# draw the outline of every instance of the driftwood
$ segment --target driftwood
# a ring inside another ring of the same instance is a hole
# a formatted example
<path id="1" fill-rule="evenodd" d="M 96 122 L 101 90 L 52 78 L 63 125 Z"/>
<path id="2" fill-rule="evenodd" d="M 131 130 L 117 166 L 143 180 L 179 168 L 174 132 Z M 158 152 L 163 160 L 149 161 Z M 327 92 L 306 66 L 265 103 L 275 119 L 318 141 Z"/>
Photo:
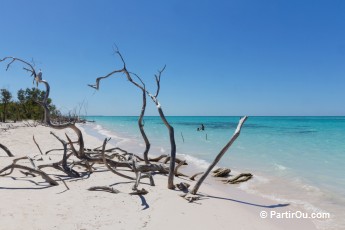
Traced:
<path id="1" fill-rule="evenodd" d="M 189 178 L 189 179 L 194 181 L 195 179 L 195 177 L 199 176 L 197 175 L 201 175 L 205 172 L 199 172 L 195 174 L 190 177 Z"/>
<path id="2" fill-rule="evenodd" d="M 148 177 L 150 181 L 150 185 L 152 186 L 156 186 L 155 185 L 151 172 L 146 173 L 141 170 L 138 170 L 137 165 L 136 167 L 136 163 L 133 159 L 133 164 L 132 162 L 133 168 L 134 173 L 135 171 L 136 176 L 136 180 L 134 186 L 133 185 L 132 190 L 137 191 L 138 189 L 139 184 L 141 179 L 145 177 Z M 142 176 L 142 173 L 144 173 L 146 174 Z"/>
<path id="3" fill-rule="evenodd" d="M 157 162 L 161 160 L 162 160 L 162 159 L 167 157 L 168 156 L 164 154 L 162 155 L 161 155 L 155 158 L 150 158 L 149 161 L 152 162 Z"/>
<path id="4" fill-rule="evenodd" d="M 131 177 L 121 173 L 116 170 L 109 165 L 109 159 L 106 159 L 105 154 L 105 147 L 107 142 L 106 139 L 105 139 L 103 143 L 102 152 L 103 162 L 110 171 L 115 174 L 122 177 L 127 178 L 125 179 L 135 180 L 136 178 Z"/>
<path id="5" fill-rule="evenodd" d="M 14 156 L 8 148 L 0 143 L 0 148 L 4 150 L 9 157 L 14 157 Z"/>
<path id="6" fill-rule="evenodd" d="M 33 136 L 33 140 L 35 144 L 39 150 L 41 154 L 42 156 L 43 154 L 43 153 L 40 147 L 35 139 L 34 134 Z"/>
<path id="7" fill-rule="evenodd" d="M 231 171 L 231 169 L 227 168 L 219 168 L 213 171 L 213 175 L 211 176 L 216 177 L 227 177 Z"/>
<path id="8" fill-rule="evenodd" d="M 233 178 L 225 180 L 221 180 L 225 183 L 236 184 L 243 182 L 245 182 L 251 179 L 254 176 L 250 173 L 242 173 L 238 175 Z"/>
<path id="9" fill-rule="evenodd" d="M 26 176 L 30 176 L 29 175 L 33 177 L 36 177 L 36 175 L 32 173 L 23 171 L 21 170 L 19 170 L 20 172 Z"/>
<path id="10" fill-rule="evenodd" d="M 240 134 L 241 128 L 247 118 L 247 116 L 245 116 L 241 118 L 235 131 L 235 132 L 232 137 L 229 141 L 220 152 L 216 157 L 212 163 L 210 165 L 206 171 L 197 182 L 193 188 L 190 192 L 192 195 L 196 195 L 197 192 L 201 185 L 208 175 L 219 161 L 222 157 L 227 151 L 231 146 Z"/>
<path id="11" fill-rule="evenodd" d="M 65 180 L 64 180 L 59 177 L 59 179 L 65 186 L 67 190 L 70 190 L 69 186 L 68 188 L 66 181 L 65 183 Z"/>
<path id="12" fill-rule="evenodd" d="M 63 169 L 66 174 L 72 177 L 80 177 L 80 174 L 74 170 L 72 168 L 68 167 L 67 162 L 68 157 L 72 155 L 67 155 L 67 142 L 66 142 L 57 136 L 55 133 L 51 132 L 49 133 L 54 136 L 54 137 L 60 141 L 63 146 L 64 153 L 63 154 L 63 158 L 61 162 L 62 166 Z"/>
<path id="13" fill-rule="evenodd" d="M 103 191 L 111 193 L 115 193 L 116 194 L 120 193 L 120 191 L 109 186 L 94 186 L 87 189 L 90 191 Z M 127 193 L 130 195 L 144 195 L 148 193 L 148 191 L 143 188 L 141 190 L 137 190 L 132 192 Z"/>
<path id="14" fill-rule="evenodd" d="M 137 190 L 129 193 L 127 194 L 134 195 L 145 195 L 149 192 L 143 188 L 141 190 Z"/>
<path id="15" fill-rule="evenodd" d="M 190 186 L 191 185 L 185 182 L 180 182 L 182 183 L 176 184 L 176 186 L 177 188 L 182 191 L 187 192 L 188 192 L 188 189 Z"/>
<path id="16" fill-rule="evenodd" d="M 91 187 L 87 190 L 92 191 L 104 191 L 117 194 L 118 193 L 120 193 L 120 191 L 108 186 L 95 186 Z"/>
<path id="17" fill-rule="evenodd" d="M 174 171 L 175 176 L 180 177 L 190 177 L 182 173 L 178 172 L 178 170 L 182 165 L 186 164 L 186 163 L 185 159 L 184 161 L 180 161 L 176 167 Z"/>
<path id="18" fill-rule="evenodd" d="M 191 194 L 192 193 L 186 193 L 179 195 L 190 202 L 190 203 L 196 201 L 200 199 L 200 196 Z"/>
<path id="19" fill-rule="evenodd" d="M 12 164 L 0 170 L 0 176 L 10 175 L 14 169 L 21 169 L 23 174 L 32 176 L 39 175 L 51 185 L 58 185 L 58 183 L 47 174 L 40 169 L 48 167 L 52 167 L 63 172 L 72 177 L 80 177 L 79 173 L 72 168 L 76 166 L 83 166 L 88 172 L 92 173 L 94 168 L 96 171 L 98 167 L 93 167 L 94 164 L 104 164 L 109 171 L 121 177 L 134 181 L 133 190 L 129 195 L 143 195 L 149 193 L 144 188 L 138 189 L 141 179 L 145 178 L 149 178 L 151 186 L 155 185 L 153 175 L 156 173 L 168 174 L 168 189 L 174 189 L 174 176 L 189 177 L 179 172 L 180 167 L 187 164 L 187 161 L 176 158 L 176 147 L 174 129 L 167 120 L 163 112 L 161 105 L 157 99 L 160 91 L 160 86 L 161 76 L 166 66 L 155 75 L 156 84 L 157 88 L 155 94 L 151 94 L 146 88 L 145 84 L 139 76 L 128 71 L 124 60 L 120 52 L 116 51 L 123 63 L 123 68 L 112 72 L 105 76 L 96 79 L 96 84 L 90 86 L 98 90 L 99 86 L 101 80 L 107 78 L 116 73 L 124 73 L 127 79 L 138 88 L 142 91 L 142 103 L 141 112 L 138 121 L 139 129 L 145 143 L 145 149 L 143 153 L 143 158 L 137 155 L 117 147 L 109 149 L 104 148 L 111 138 L 106 138 L 101 146 L 93 149 L 85 149 L 84 144 L 83 135 L 75 124 L 78 120 L 65 120 L 61 123 L 52 122 L 48 105 L 48 99 L 50 91 L 50 86 L 48 82 L 42 79 L 42 71 L 37 72 L 31 64 L 21 59 L 10 57 L 6 57 L 0 61 L 11 60 L 7 65 L 6 71 L 10 67 L 13 62 L 18 61 L 25 65 L 24 69 L 30 73 L 37 85 L 42 83 L 45 87 L 46 91 L 42 101 L 36 101 L 44 108 L 44 123 L 54 129 L 62 129 L 71 128 L 78 136 L 78 141 L 72 141 L 66 133 L 67 142 L 63 140 L 53 133 L 52 134 L 63 144 L 63 149 L 53 149 L 46 152 L 46 154 L 52 151 L 63 150 L 63 156 L 61 161 L 50 164 L 36 166 L 35 161 L 29 157 L 24 157 L 15 159 Z M 145 133 L 143 120 L 145 113 L 147 96 L 149 96 L 156 106 L 161 119 L 168 131 L 170 143 L 170 156 L 163 155 L 153 158 L 149 158 L 150 143 Z M 203 174 L 193 188 L 188 194 L 189 184 L 184 182 L 175 185 L 177 188 L 185 192 L 184 197 L 191 202 L 199 199 L 200 197 L 196 195 L 199 188 L 205 179 L 239 135 L 241 128 L 247 117 L 242 117 L 234 134 L 230 140 L 220 152 L 207 170 L 203 173 L 198 173 L 190 177 L 189 180 L 194 180 L 196 176 Z M 252 174 L 240 174 L 234 178 L 223 181 L 229 183 L 238 183 L 252 179 Z M 95 186 L 88 189 L 91 191 L 105 191 L 113 193 L 119 193 L 119 191 L 109 186 Z M 223 169 L 214 171 L 214 176 L 225 176 L 229 174 L 230 169 Z M 31 163 L 33 168 L 15 163 L 23 159 L 28 159 Z M 120 168 L 127 168 L 127 173 L 134 173 L 135 177 L 127 175 L 117 169 Z M 9 156 L 13 156 L 11 152 L 4 146 L 0 144 L 0 146 Z M 78 157 L 78 161 L 72 161 L 68 159 L 72 156 Z M 41 149 L 33 136 L 34 142 L 42 155 Z M 69 189 L 65 181 L 60 178 L 68 190 Z M 137 82 L 132 79 L 134 75 L 139 81 Z M 163 163 L 151 163 L 154 162 L 160 162 L 164 159 Z M 166 163 L 169 163 L 169 167 L 165 166 Z M 74 146 L 77 143 L 79 147 Z M 182 132 L 181 135 L 184 141 Z"/>
<path id="20" fill-rule="evenodd" d="M 7 166 L 1 170 L 0 171 L 0 176 L 6 176 L 12 173 L 15 168 L 29 171 L 29 173 L 34 173 L 39 175 L 49 183 L 50 185 L 55 186 L 59 185 L 57 182 L 50 177 L 44 172 L 39 169 L 35 169 L 25 166 L 13 163 L 13 164 Z M 10 173 L 4 174 L 1 173 L 5 172 L 10 169 Z"/>

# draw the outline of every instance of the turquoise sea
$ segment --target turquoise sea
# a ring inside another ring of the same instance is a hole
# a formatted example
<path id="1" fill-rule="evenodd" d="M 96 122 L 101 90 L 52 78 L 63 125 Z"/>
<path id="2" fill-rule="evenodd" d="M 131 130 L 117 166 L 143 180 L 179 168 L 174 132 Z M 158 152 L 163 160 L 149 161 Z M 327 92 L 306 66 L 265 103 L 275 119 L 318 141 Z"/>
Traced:
<path id="1" fill-rule="evenodd" d="M 249 117 L 242 129 L 241 135 L 222 159 L 219 165 L 231 168 L 235 172 L 250 172 L 254 174 L 254 180 L 239 186 L 243 190 L 276 200 L 280 202 L 295 204 L 294 206 L 309 212 L 328 212 L 332 215 L 330 219 L 318 221 L 317 226 L 321 229 L 345 229 L 345 180 L 344 176 L 345 160 L 345 117 Z M 178 154 L 193 162 L 197 167 L 206 168 L 208 164 L 232 136 L 240 117 L 216 116 L 207 117 L 193 116 L 172 116 L 166 118 L 174 128 Z M 137 124 L 137 117 L 125 116 L 88 116 L 87 119 L 96 121 L 85 126 L 85 132 L 102 137 L 112 137 L 112 143 L 136 153 L 143 153 L 144 145 Z M 144 118 L 146 131 L 152 146 L 151 155 L 170 154 L 168 132 L 159 117 L 149 116 Z M 205 131 L 196 131 L 202 123 L 205 127 Z"/>

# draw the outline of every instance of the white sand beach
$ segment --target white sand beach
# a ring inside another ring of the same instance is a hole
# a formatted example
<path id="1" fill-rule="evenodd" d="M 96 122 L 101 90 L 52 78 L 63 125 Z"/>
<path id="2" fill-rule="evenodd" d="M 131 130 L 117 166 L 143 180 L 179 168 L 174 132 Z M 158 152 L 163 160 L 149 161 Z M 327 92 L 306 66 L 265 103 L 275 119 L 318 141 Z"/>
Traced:
<path id="1" fill-rule="evenodd" d="M 273 211 L 280 213 L 297 211 L 292 206 L 279 204 L 275 201 L 269 200 L 250 194 L 238 189 L 236 185 L 224 185 L 210 177 L 202 186 L 199 191 L 201 199 L 193 203 L 189 203 L 178 195 L 183 193 L 178 190 L 167 190 L 167 177 L 163 175 L 154 175 L 156 186 L 150 186 L 148 179 L 143 179 L 138 188 L 145 188 L 149 193 L 145 195 L 128 195 L 134 182 L 115 175 L 101 165 L 96 165 L 97 170 L 88 177 L 78 178 L 68 178 L 61 172 L 50 168 L 42 169 L 58 182 L 60 186 L 50 186 L 40 177 L 25 176 L 16 168 L 11 175 L 0 177 L 0 197 L 1 201 L 0 216 L 1 220 L 0 229 L 12 230 L 17 229 L 106 229 L 225 229 L 266 229 L 317 229 L 310 219 L 286 218 L 261 218 L 260 213 L 264 211 L 269 215 Z M 24 123 L 14 123 L 18 128 L 3 130 L 10 123 L 2 123 L 0 127 L 0 143 L 8 147 L 15 157 L 8 157 L 4 151 L 0 148 L 0 169 L 12 163 L 13 159 L 25 156 L 31 156 L 37 164 L 52 163 L 62 159 L 62 151 L 53 152 L 42 156 L 33 141 L 33 135 L 44 153 L 51 149 L 58 149 L 62 147 L 61 143 L 49 133 L 52 131 L 65 140 L 65 130 L 54 130 L 40 125 L 36 127 L 24 127 Z M 86 148 L 95 148 L 102 144 L 100 140 L 83 132 Z M 117 194 L 100 191 L 88 191 L 87 189 L 93 186 L 111 186 L 121 192 Z M 182 181 L 190 183 L 192 187 L 195 182 L 175 177 L 175 184 Z M 19 161 L 19 164 L 30 166 L 29 160 Z M 69 189 L 68 190 L 59 178 L 64 179 Z M 73 136 L 71 129 L 66 131 Z M 74 168 L 81 172 L 85 170 Z"/>

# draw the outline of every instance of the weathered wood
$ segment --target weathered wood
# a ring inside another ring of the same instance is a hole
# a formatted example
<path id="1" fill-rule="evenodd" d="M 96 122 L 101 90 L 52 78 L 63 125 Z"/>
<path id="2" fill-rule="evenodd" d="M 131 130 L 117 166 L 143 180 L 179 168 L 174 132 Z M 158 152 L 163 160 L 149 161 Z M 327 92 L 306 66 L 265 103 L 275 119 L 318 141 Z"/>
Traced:
<path id="1" fill-rule="evenodd" d="M 131 195 L 145 195 L 149 192 L 143 188 L 140 190 L 136 190 L 127 194 Z"/>
<path id="2" fill-rule="evenodd" d="M 87 189 L 90 191 L 104 191 L 117 194 L 118 193 L 120 193 L 120 191 L 111 187 L 107 186 L 94 186 Z"/>
<path id="3" fill-rule="evenodd" d="M 175 162 L 178 164 L 180 164 L 183 160 L 184 164 L 184 165 L 188 165 L 187 161 L 186 160 L 178 159 L 180 158 L 175 158 Z M 170 160 L 171 158 L 169 156 L 162 162 L 165 164 L 167 164 Z"/>
<path id="4" fill-rule="evenodd" d="M 175 176 L 184 176 L 189 177 L 183 174 L 178 172 L 179 168 L 183 165 L 184 165 L 185 161 L 180 161 L 180 162 L 176 167 L 174 171 Z"/>
<path id="5" fill-rule="evenodd" d="M 71 189 L 68 187 L 66 182 L 64 181 L 66 180 L 64 180 L 59 177 L 60 181 L 62 181 L 68 191 L 69 190 Z"/>
<path id="6" fill-rule="evenodd" d="M 187 192 L 188 192 L 188 189 L 190 186 L 191 185 L 185 182 L 180 182 L 182 183 L 176 184 L 176 186 L 177 188 L 182 191 Z"/>
<path id="7" fill-rule="evenodd" d="M 149 158 L 149 161 L 153 162 L 157 162 L 161 160 L 162 160 L 162 159 L 167 157 L 168 156 L 164 154 L 162 155 L 161 155 L 155 158 Z"/>
<path id="8" fill-rule="evenodd" d="M 205 172 L 199 172 L 195 174 L 190 177 L 189 178 L 189 179 L 194 181 L 195 180 L 195 176 L 196 178 L 197 176 L 202 174 Z"/>
<path id="9" fill-rule="evenodd" d="M 148 164 L 150 163 L 148 158 L 148 154 L 150 149 L 151 144 L 150 143 L 144 129 L 143 118 L 145 113 L 146 105 L 146 91 L 144 82 L 138 77 L 142 84 L 142 86 L 136 86 L 139 87 L 142 91 L 142 107 L 141 112 L 139 117 L 138 122 L 139 129 L 145 143 L 145 149 L 143 155 L 145 163 Z M 133 83 L 134 82 L 131 82 L 135 85 L 137 85 Z"/>
<path id="10" fill-rule="evenodd" d="M 14 157 L 14 156 L 11 152 L 7 147 L 0 143 L 0 148 L 4 150 L 9 157 Z"/>
<path id="11" fill-rule="evenodd" d="M 29 175 L 33 177 L 36 177 L 36 175 L 32 173 L 28 172 L 25 172 L 21 170 L 19 170 L 20 172 L 26 176 L 30 176 Z"/>
<path id="12" fill-rule="evenodd" d="M 12 172 L 14 168 L 25 170 L 29 171 L 30 173 L 34 173 L 39 175 L 49 183 L 50 185 L 55 186 L 60 185 L 57 182 L 50 177 L 44 172 L 38 169 L 34 169 L 26 166 L 16 164 L 12 164 L 7 166 L 1 170 L 0 171 L 0 176 L 1 176 L 10 175 L 8 174 L 4 174 L 2 175 L 2 173 L 10 169 L 11 169 L 11 173 Z"/>
<path id="13" fill-rule="evenodd" d="M 110 166 L 109 165 L 107 159 L 105 157 L 105 147 L 107 142 L 106 140 L 108 139 L 105 139 L 103 143 L 102 151 L 103 161 L 103 162 L 110 171 L 115 174 L 119 176 L 123 177 L 127 179 L 134 180 L 135 180 L 137 179 L 123 174 L 114 169 Z"/>
<path id="14" fill-rule="evenodd" d="M 200 199 L 200 196 L 191 194 L 192 193 L 184 193 L 186 194 L 181 194 L 180 196 L 190 202 L 190 203 L 196 201 Z"/>
<path id="15" fill-rule="evenodd" d="M 210 165 L 206 171 L 201 177 L 190 192 L 191 194 L 196 195 L 197 192 L 201 185 L 208 175 L 216 165 L 231 146 L 240 134 L 241 128 L 244 123 L 248 117 L 246 116 L 245 116 L 241 118 L 235 131 L 232 137 L 229 141 L 223 148 Z"/>
<path id="16" fill-rule="evenodd" d="M 40 147 L 35 139 L 34 134 L 33 136 L 33 140 L 35 144 L 39 150 L 41 154 L 42 156 L 43 154 L 43 153 Z"/>
<path id="17" fill-rule="evenodd" d="M 233 178 L 225 180 L 222 180 L 223 182 L 233 184 L 237 184 L 243 182 L 245 182 L 251 179 L 254 176 L 250 173 L 242 173 L 238 175 Z"/>
<path id="18" fill-rule="evenodd" d="M 174 129 L 169 123 L 166 119 L 160 104 L 157 102 L 158 103 L 157 106 L 159 114 L 163 122 L 167 128 L 169 132 L 170 143 L 171 147 L 170 156 L 170 162 L 168 180 L 168 187 L 169 189 L 173 189 L 175 188 L 174 181 L 174 171 L 175 167 L 176 149 L 176 145 L 174 135 Z"/>
<path id="19" fill-rule="evenodd" d="M 213 175 L 211 176 L 216 177 L 227 177 L 231 171 L 231 169 L 227 168 L 219 168 L 213 171 Z"/>
<path id="20" fill-rule="evenodd" d="M 170 161 L 170 156 L 166 157 L 166 159 L 164 159 L 163 163 L 166 164 Z"/>
<path id="21" fill-rule="evenodd" d="M 66 174 L 72 177 L 76 177 L 76 178 L 80 177 L 80 174 L 76 171 L 69 167 L 68 168 L 67 161 L 67 160 L 69 156 L 67 156 L 67 142 L 58 137 L 56 134 L 51 131 L 50 134 L 54 136 L 56 139 L 60 141 L 63 146 L 63 150 L 64 150 L 63 154 L 63 158 L 61 164 L 62 162 L 62 167 Z"/>
<path id="22" fill-rule="evenodd" d="M 171 148 L 170 156 L 172 160 L 170 162 L 168 180 L 168 189 L 174 189 L 174 185 L 173 181 L 174 177 L 175 162 L 176 154 L 176 146 L 174 134 L 174 130 L 167 120 L 164 114 L 161 106 L 157 98 L 160 90 L 160 83 L 161 75 L 165 68 L 165 67 L 157 73 L 159 75 L 155 75 L 157 87 L 156 94 L 152 95 L 149 91 L 147 91 L 141 78 L 136 75 L 135 76 L 140 80 L 143 85 L 141 85 L 134 81 L 131 76 L 131 73 L 127 70 L 125 61 L 120 52 L 117 49 L 116 52 L 121 59 L 123 64 L 123 68 L 112 72 L 103 77 L 96 78 L 96 84 L 89 86 L 98 90 L 101 80 L 107 78 L 116 73 L 124 73 L 127 79 L 133 84 L 139 88 L 149 96 L 156 105 L 159 114 L 161 119 L 169 132 L 169 136 L 170 140 Z M 147 159 L 144 159 L 146 163 L 149 163 Z M 141 126 L 140 122 L 138 126 Z M 145 158 L 145 154 L 144 157 Z"/>
<path id="23" fill-rule="evenodd" d="M 165 166 L 161 164 L 150 164 L 146 165 L 146 164 L 144 165 L 138 165 L 136 166 L 138 171 L 143 172 L 159 172 L 164 174 L 168 174 L 170 169 Z"/>

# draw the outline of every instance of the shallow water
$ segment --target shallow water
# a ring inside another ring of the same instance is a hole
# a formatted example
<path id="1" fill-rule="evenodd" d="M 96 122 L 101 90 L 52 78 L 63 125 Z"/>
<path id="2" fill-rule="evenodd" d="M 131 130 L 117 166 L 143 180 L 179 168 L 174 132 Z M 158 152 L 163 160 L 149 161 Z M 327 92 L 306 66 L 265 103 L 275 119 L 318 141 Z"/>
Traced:
<path id="1" fill-rule="evenodd" d="M 331 212 L 331 219 L 318 221 L 318 226 L 323 229 L 345 229 L 345 215 L 343 211 L 345 204 L 345 178 L 343 177 L 345 162 L 345 117 L 249 117 L 242 129 L 240 136 L 223 158 L 219 164 L 239 172 L 252 172 L 255 179 L 240 186 L 244 190 L 287 203 L 293 203 L 296 207 L 313 212 Z M 174 128 L 178 154 L 182 154 L 187 157 L 200 167 L 207 167 L 207 162 L 211 162 L 215 156 L 231 137 L 237 125 L 239 117 L 168 117 L 169 121 Z M 97 123 L 89 123 L 87 131 L 113 137 L 113 144 L 124 146 L 131 151 L 138 153 L 143 149 L 143 142 L 137 126 L 137 117 L 87 117 L 88 120 L 95 120 Z M 168 132 L 159 117 L 145 117 L 145 129 L 152 145 L 152 154 L 158 155 L 164 153 L 169 155 L 170 147 Z M 205 131 L 196 131 L 202 123 L 205 127 Z"/>

